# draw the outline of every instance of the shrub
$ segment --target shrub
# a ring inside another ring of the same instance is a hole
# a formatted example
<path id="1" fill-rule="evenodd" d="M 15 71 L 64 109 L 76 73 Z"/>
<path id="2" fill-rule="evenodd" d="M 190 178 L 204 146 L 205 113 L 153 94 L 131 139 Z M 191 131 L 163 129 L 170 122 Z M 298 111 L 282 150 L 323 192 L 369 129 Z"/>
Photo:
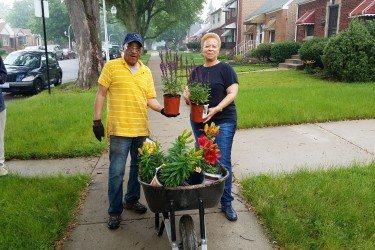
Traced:
<path id="1" fill-rule="evenodd" d="M 239 55 L 234 55 L 234 60 L 236 64 L 242 64 L 246 63 L 247 58 L 243 55 L 237 54 Z"/>
<path id="2" fill-rule="evenodd" d="M 281 42 L 273 44 L 271 48 L 271 57 L 278 63 L 284 62 L 285 60 L 289 58 L 293 55 L 298 54 L 298 51 L 300 47 L 300 44 L 296 42 L 286 41 L 288 42 Z"/>
<path id="3" fill-rule="evenodd" d="M 228 60 L 228 55 L 226 54 L 219 54 L 218 56 L 218 60 Z"/>
<path id="4" fill-rule="evenodd" d="M 256 49 L 252 51 L 251 55 L 254 57 L 258 58 L 259 60 L 266 61 L 270 61 L 271 54 L 271 50 L 272 44 L 268 43 L 264 43 L 262 44 L 258 45 Z"/>
<path id="5" fill-rule="evenodd" d="M 323 64 L 321 58 L 323 54 L 324 49 L 328 42 L 328 38 L 314 38 L 303 43 L 300 48 L 299 53 L 301 60 L 306 61 L 314 61 L 314 63 L 310 66 L 313 68 L 318 67 L 323 68 Z"/>
<path id="6" fill-rule="evenodd" d="M 339 33 L 330 39 L 324 50 L 324 54 L 322 58 L 324 66 L 324 72 L 326 76 L 334 80 L 350 82 L 370 81 L 375 79 L 373 72 L 375 65 L 375 59 L 373 55 L 375 54 L 374 38 L 369 31 L 364 22 L 353 20 L 349 28 Z"/>
<path id="7" fill-rule="evenodd" d="M 194 51 L 199 51 L 200 49 L 200 42 L 198 41 L 195 41 L 187 43 L 187 48 L 190 49 Z"/>

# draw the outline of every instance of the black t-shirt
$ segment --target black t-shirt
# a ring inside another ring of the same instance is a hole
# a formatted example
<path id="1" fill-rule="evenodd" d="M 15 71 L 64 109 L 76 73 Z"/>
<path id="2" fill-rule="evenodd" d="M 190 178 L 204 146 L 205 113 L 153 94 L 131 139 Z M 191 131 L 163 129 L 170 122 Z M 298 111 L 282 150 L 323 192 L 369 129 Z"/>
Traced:
<path id="1" fill-rule="evenodd" d="M 209 104 L 209 108 L 215 107 L 227 96 L 226 89 L 233 84 L 238 84 L 238 78 L 235 72 L 231 66 L 226 63 L 221 62 L 211 67 L 205 67 L 201 65 L 196 68 L 191 75 L 191 80 L 196 81 L 200 81 L 208 84 L 211 90 L 210 95 Z M 216 124 L 237 122 L 237 114 L 235 105 L 234 101 L 231 103 L 220 112 L 216 113 L 211 120 Z"/>

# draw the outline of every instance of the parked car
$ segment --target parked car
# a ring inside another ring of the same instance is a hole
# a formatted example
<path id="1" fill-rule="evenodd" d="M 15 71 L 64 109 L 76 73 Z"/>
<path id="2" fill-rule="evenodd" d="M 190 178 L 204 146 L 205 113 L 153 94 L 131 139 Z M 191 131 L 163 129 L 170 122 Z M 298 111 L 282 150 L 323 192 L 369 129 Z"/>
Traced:
<path id="1" fill-rule="evenodd" d="M 37 94 L 43 90 L 48 85 L 47 70 L 45 52 L 41 51 L 29 51 L 21 50 L 10 53 L 4 60 L 4 63 L 8 74 L 5 83 L 0 86 L 4 92 L 18 93 Z M 62 83 L 62 70 L 54 53 L 50 52 L 48 54 L 48 60 L 50 84 L 59 85 Z"/>
<path id="2" fill-rule="evenodd" d="M 67 48 L 66 48 L 64 49 L 63 50 L 63 59 L 74 59 L 76 58 L 76 54 L 75 51 L 71 50 Z"/>
<path id="3" fill-rule="evenodd" d="M 119 58 L 121 57 L 121 53 L 118 46 L 114 46 L 110 48 L 109 49 L 109 58 L 110 60 L 114 59 Z M 103 49 L 102 54 L 103 60 L 106 60 L 106 53 L 105 49 Z"/>
<path id="4" fill-rule="evenodd" d="M 31 51 L 36 51 L 43 50 L 43 47 L 41 46 L 28 46 L 26 47 L 22 50 Z"/>
<path id="5" fill-rule="evenodd" d="M 61 45 L 47 45 L 47 51 L 52 52 L 54 52 L 55 53 L 58 60 L 62 60 L 63 58 L 63 51 L 60 46 Z M 41 46 L 42 50 L 44 50 L 44 46 Z"/>

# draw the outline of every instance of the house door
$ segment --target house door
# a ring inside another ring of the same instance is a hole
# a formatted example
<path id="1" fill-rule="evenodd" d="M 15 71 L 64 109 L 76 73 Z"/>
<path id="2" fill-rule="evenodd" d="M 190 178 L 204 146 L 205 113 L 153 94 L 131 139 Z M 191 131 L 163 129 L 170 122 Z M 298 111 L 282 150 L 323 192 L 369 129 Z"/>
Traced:
<path id="1" fill-rule="evenodd" d="M 328 37 L 332 37 L 331 36 L 336 34 L 337 32 L 338 14 L 338 10 L 339 5 L 334 5 L 336 6 L 330 6 L 329 9 L 328 29 Z"/>

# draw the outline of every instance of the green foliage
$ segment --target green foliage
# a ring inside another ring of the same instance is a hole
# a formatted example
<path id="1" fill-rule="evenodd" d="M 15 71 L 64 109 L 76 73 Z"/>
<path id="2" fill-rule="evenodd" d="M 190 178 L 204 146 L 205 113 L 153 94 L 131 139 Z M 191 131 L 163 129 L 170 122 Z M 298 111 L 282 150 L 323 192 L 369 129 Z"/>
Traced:
<path id="1" fill-rule="evenodd" d="M 273 44 L 271 48 L 271 57 L 279 63 L 283 62 L 287 59 L 291 57 L 293 55 L 298 54 L 298 51 L 300 47 L 300 44 L 296 42 L 286 41 L 288 42 L 281 42 Z"/>
<path id="2" fill-rule="evenodd" d="M 321 170 L 313 171 L 305 169 L 292 174 L 270 175 L 261 175 L 241 180 L 244 191 L 244 195 L 254 208 L 262 219 L 272 241 L 276 241 L 280 249 L 353 249 L 375 249 L 375 238 L 374 234 L 375 222 L 374 212 L 375 206 L 374 180 L 375 176 L 375 161 L 367 165 L 355 164 L 348 168 L 338 168 L 325 171 Z"/>
<path id="3" fill-rule="evenodd" d="M 189 82 L 188 85 L 188 87 L 190 95 L 190 101 L 195 104 L 200 105 L 206 104 L 209 100 L 210 94 L 210 89 L 208 85 L 204 83 L 200 82 Z"/>
<path id="4" fill-rule="evenodd" d="M 150 183 L 154 176 L 156 171 L 156 168 L 162 166 L 162 165 L 164 161 L 164 155 L 162 151 L 160 149 L 160 144 L 158 141 L 154 142 L 149 142 L 145 141 L 141 149 L 138 149 L 139 153 L 139 163 L 138 161 L 139 169 L 139 174 L 143 182 Z"/>
<path id="5" fill-rule="evenodd" d="M 194 51 L 199 51 L 201 49 L 200 42 L 198 41 L 195 41 L 187 43 L 187 48 Z"/>
<path id="6" fill-rule="evenodd" d="M 167 160 L 164 166 L 159 170 L 161 174 L 160 178 L 164 186 L 169 187 L 173 187 L 181 185 L 184 181 L 188 179 L 195 170 L 197 163 L 202 157 L 200 152 L 195 150 L 194 148 L 191 148 L 187 145 L 195 140 L 190 139 L 192 132 L 187 132 L 185 129 L 182 134 L 176 139 L 172 146 L 168 151 L 168 155 Z"/>
<path id="7" fill-rule="evenodd" d="M 259 60 L 266 61 L 266 60 L 269 61 L 271 56 L 271 50 L 272 44 L 268 43 L 263 43 L 259 45 L 258 45 L 256 49 L 252 51 L 251 55 L 254 57 L 258 58 Z"/>
<path id="8" fill-rule="evenodd" d="M 375 45 L 374 41 L 375 37 L 371 35 L 364 22 L 353 20 L 349 28 L 339 33 L 330 39 L 324 50 L 323 62 L 324 64 L 324 72 L 327 77 L 335 80 L 349 82 L 371 81 L 375 79 L 374 69 L 375 67 Z"/>
<path id="9" fill-rule="evenodd" d="M 6 13 L 6 17 L 5 20 L 9 23 L 12 28 L 22 28 L 26 29 L 29 28 L 30 20 L 35 17 L 34 16 L 34 1 L 32 0 L 23 0 L 22 3 L 20 2 L 13 4 L 13 8 L 9 9 L 9 13 Z"/>
<path id="10" fill-rule="evenodd" d="M 219 54 L 217 58 L 219 59 L 217 60 L 223 61 L 227 61 L 228 59 L 228 55 L 223 53 Z"/>
<path id="11" fill-rule="evenodd" d="M 236 54 L 238 55 L 234 55 L 234 59 L 235 63 L 240 64 L 242 64 L 247 63 L 247 59 L 244 55 Z"/>
<path id="12" fill-rule="evenodd" d="M 313 65 L 310 66 L 313 68 L 318 67 L 323 68 L 323 64 L 321 58 L 323 54 L 324 49 L 328 42 L 328 38 L 313 38 L 303 43 L 300 48 L 298 53 L 299 53 L 301 60 L 306 61 L 314 61 Z"/>
<path id="13" fill-rule="evenodd" d="M 58 44 L 62 44 L 63 42 L 67 42 L 68 38 L 64 35 L 64 31 L 67 31 L 70 24 L 68 12 L 66 7 L 64 3 L 58 0 L 54 0 L 52 1 L 48 1 L 49 5 L 49 18 L 47 18 L 45 23 L 46 25 L 47 40 Z M 29 17 L 28 26 L 34 34 L 43 34 L 43 24 L 40 17 L 35 17 L 34 14 L 33 0 L 32 2 L 32 9 L 30 10 Z M 71 37 L 73 38 L 74 34 L 73 29 L 71 29 Z M 24 6 L 21 3 L 20 6 Z"/>

